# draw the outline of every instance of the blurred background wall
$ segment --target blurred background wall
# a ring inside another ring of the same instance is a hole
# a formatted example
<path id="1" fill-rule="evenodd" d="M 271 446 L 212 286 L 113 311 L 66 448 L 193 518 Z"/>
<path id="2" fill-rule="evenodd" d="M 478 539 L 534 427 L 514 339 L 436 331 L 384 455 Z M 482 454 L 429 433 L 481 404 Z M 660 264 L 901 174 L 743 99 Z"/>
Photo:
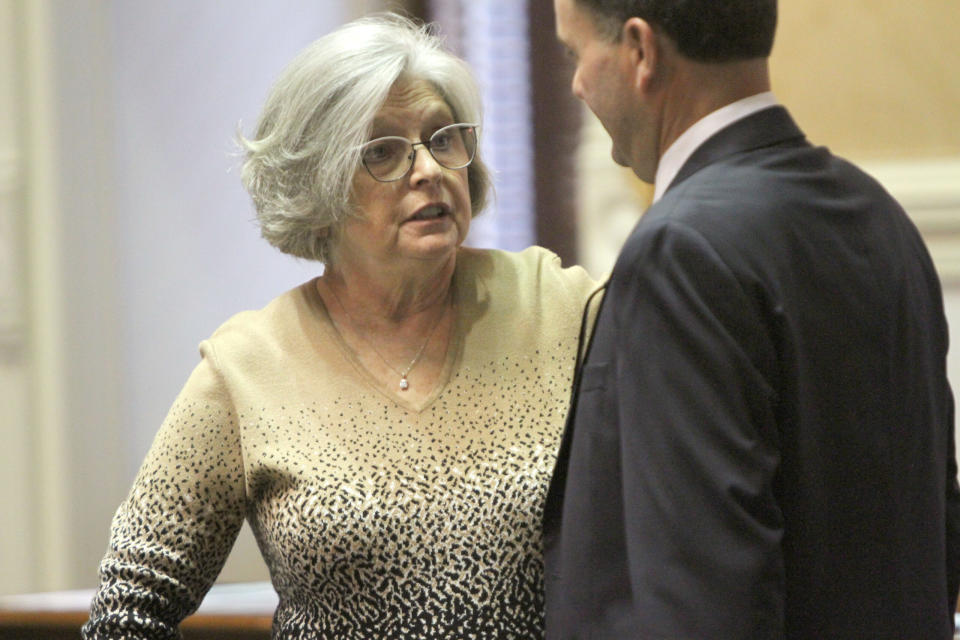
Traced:
<path id="1" fill-rule="evenodd" d="M 281 256 L 260 240 L 249 202 L 239 183 L 232 139 L 240 121 L 248 132 L 274 77 L 301 47 L 345 21 L 381 7 L 377 1 L 316 0 L 166 0 L 0 0 L 0 506 L 0 594 L 94 586 L 113 511 L 123 497 L 160 421 L 198 357 L 196 345 L 235 311 L 262 306 L 275 295 L 318 273 L 318 266 Z M 942 276 L 952 326 L 960 324 L 960 78 L 956 70 L 960 16 L 955 0 L 927 0 L 911 4 L 882 0 L 781 2 L 781 24 L 773 60 L 775 90 L 813 140 L 865 165 L 902 199 L 927 238 Z M 526 27 L 532 45 L 514 48 L 531 75 L 529 118 L 538 152 L 532 174 L 535 216 L 531 238 L 602 275 L 649 198 L 649 188 L 611 164 L 606 134 L 566 94 L 570 71 L 555 56 L 550 0 L 530 0 Z M 436 0 L 405 3 L 410 11 L 438 19 L 458 40 L 480 30 L 473 9 L 499 0 Z M 268 579 L 251 537 L 245 528 L 220 581 Z M 960 381 L 960 361 L 954 351 L 950 363 L 952 378 Z M 497 21 L 484 25 L 485 34 L 498 34 Z M 552 163 L 567 158 L 571 169 Z M 560 211 L 569 200 L 571 217 Z"/>
<path id="2" fill-rule="evenodd" d="M 248 133 L 273 79 L 297 51 L 321 34 L 377 6 L 370 2 L 241 1 L 177 0 L 3 0 L 0 4 L 2 92 L 0 147 L 4 193 L 0 254 L 15 276 L 5 279 L 0 297 L 6 304 L 0 404 L 3 435 L 0 451 L 0 495 L 5 513 L 0 531 L 0 593 L 94 586 L 98 559 L 104 552 L 112 514 L 123 497 L 161 419 L 198 358 L 197 344 L 235 311 L 262 306 L 274 296 L 318 273 L 318 266 L 284 257 L 260 239 L 249 200 L 239 183 L 233 137 L 242 120 Z M 243 571 L 227 571 L 224 578 L 266 577 L 246 530 L 238 546 Z"/>

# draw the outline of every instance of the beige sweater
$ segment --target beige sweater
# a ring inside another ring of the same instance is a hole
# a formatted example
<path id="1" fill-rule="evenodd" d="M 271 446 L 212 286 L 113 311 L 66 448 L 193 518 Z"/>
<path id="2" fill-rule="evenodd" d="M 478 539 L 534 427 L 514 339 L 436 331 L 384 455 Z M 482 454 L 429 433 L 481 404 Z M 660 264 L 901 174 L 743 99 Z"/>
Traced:
<path id="1" fill-rule="evenodd" d="M 279 596 L 274 638 L 537 638 L 544 633 L 540 517 L 568 402 L 581 310 L 593 283 L 581 268 L 561 269 L 558 257 L 535 247 L 518 254 L 461 249 L 454 278 L 457 319 L 441 383 L 423 406 L 407 406 L 384 394 L 337 334 L 312 281 L 284 294 L 259 311 L 238 313 L 201 344 L 202 358 L 165 420 L 129 495 L 114 518 L 109 550 L 101 565 L 101 580 L 85 638 L 174 638 L 178 622 L 196 608 L 221 568 L 245 517 L 251 525 Z"/>

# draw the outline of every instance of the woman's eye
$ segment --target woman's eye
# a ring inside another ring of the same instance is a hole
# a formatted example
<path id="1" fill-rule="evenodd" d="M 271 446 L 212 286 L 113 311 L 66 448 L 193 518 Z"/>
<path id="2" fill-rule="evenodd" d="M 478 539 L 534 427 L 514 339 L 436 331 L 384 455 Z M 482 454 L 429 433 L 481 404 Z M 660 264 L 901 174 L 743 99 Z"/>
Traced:
<path id="1" fill-rule="evenodd" d="M 431 137 L 430 144 L 431 148 L 440 150 L 448 148 L 452 142 L 452 134 L 449 132 L 442 131 L 435 134 Z"/>
<path id="2" fill-rule="evenodd" d="M 387 161 L 392 157 L 393 153 L 392 146 L 387 143 L 378 143 L 367 146 L 363 153 L 363 160 L 368 163 L 375 163 Z"/>

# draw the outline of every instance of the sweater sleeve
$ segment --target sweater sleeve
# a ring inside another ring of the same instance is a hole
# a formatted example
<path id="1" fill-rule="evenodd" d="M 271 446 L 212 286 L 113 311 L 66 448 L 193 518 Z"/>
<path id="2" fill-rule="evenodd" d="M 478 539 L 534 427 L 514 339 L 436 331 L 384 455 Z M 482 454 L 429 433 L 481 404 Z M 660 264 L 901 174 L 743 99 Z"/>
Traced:
<path id="1" fill-rule="evenodd" d="M 202 359 L 176 400 L 155 439 L 129 493 L 113 519 L 108 550 L 100 566 L 100 584 L 93 601 L 90 618 L 81 631 L 85 639 L 127 638 L 146 639 L 179 639 L 178 625 L 183 618 L 194 612 L 221 569 L 241 527 L 245 512 L 244 471 L 236 416 L 217 369 L 211 345 L 201 344 Z"/>

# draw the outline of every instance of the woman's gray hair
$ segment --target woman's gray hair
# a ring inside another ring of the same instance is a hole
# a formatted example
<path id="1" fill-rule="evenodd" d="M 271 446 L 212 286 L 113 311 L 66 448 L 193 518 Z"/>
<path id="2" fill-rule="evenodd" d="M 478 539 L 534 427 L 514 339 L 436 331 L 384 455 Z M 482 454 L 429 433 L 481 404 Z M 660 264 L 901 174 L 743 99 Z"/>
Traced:
<path id="1" fill-rule="evenodd" d="M 329 262 L 332 243 L 343 220 L 352 213 L 350 197 L 354 173 L 360 167 L 359 146 L 368 140 L 375 116 L 398 80 L 426 80 L 450 106 L 456 122 L 480 123 L 483 113 L 479 92 L 467 64 L 443 48 L 441 40 L 431 29 L 391 12 L 358 19 L 313 42 L 282 71 L 265 102 L 254 138 L 237 137 L 246 154 L 240 177 L 254 203 L 263 237 L 278 249 L 294 256 Z M 492 178 L 478 154 L 467 170 L 473 215 L 479 213 L 485 205 Z"/>

